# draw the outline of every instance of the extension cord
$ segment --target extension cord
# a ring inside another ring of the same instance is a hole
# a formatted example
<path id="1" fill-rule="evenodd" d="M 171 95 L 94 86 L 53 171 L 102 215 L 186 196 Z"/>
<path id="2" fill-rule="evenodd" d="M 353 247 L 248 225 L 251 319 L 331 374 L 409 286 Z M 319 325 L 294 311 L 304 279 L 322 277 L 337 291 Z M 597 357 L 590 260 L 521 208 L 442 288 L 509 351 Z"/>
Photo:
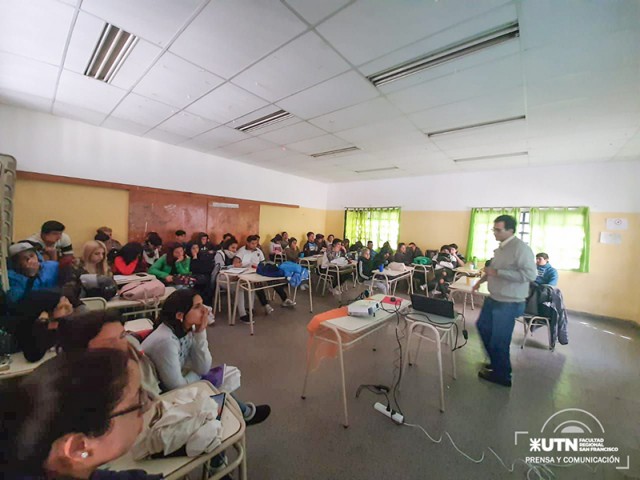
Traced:
<path id="1" fill-rule="evenodd" d="M 374 410 L 378 411 L 387 417 L 392 419 L 395 423 L 400 424 L 404 424 L 404 419 L 403 415 L 399 413 L 392 410 L 388 410 L 387 407 L 379 402 L 374 403 Z"/>

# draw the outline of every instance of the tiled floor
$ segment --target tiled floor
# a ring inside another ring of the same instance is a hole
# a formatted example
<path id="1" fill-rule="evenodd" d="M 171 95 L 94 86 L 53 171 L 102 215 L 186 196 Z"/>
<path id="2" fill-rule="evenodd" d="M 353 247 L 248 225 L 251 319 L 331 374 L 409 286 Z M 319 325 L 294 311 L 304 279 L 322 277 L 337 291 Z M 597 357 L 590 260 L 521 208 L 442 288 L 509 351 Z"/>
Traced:
<path id="1" fill-rule="evenodd" d="M 565 408 L 581 408 L 595 415 L 604 426 L 607 445 L 620 447 L 620 456 L 631 455 L 631 471 L 599 466 L 594 473 L 584 466 L 552 469 L 556 479 L 640 478 L 640 329 L 623 323 L 569 316 L 570 345 L 559 345 L 553 353 L 546 348 L 546 331 L 537 331 L 525 349 L 521 351 L 522 327 L 517 323 L 511 351 L 515 383 L 510 390 L 477 379 L 478 366 L 485 358 L 475 326 L 478 311 L 467 306 L 469 343 L 457 352 L 458 380 L 452 380 L 448 353 L 444 356 L 446 413 L 439 412 L 437 373 L 433 348 L 424 341 L 416 364 L 405 372 L 399 399 L 407 422 L 423 426 L 437 440 L 447 431 L 460 449 L 474 459 L 485 458 L 479 465 L 459 454 L 446 437 L 440 444 L 433 443 L 419 429 L 395 425 L 372 408 L 381 398 L 364 391 L 358 399 L 354 398 L 359 383 L 391 383 L 396 339 L 393 325 L 375 338 L 377 349 L 374 353 L 372 337 L 346 353 L 346 361 L 350 427 L 343 429 L 338 365 L 336 360 L 327 360 L 311 375 L 306 401 L 300 398 L 305 369 L 307 325 L 311 317 L 306 296 L 300 295 L 295 309 L 278 308 L 268 317 L 259 306 L 255 336 L 250 337 L 247 325 L 227 326 L 225 314 L 218 314 L 216 325 L 208 330 L 214 361 L 241 367 L 243 387 L 238 392 L 243 400 L 271 404 L 274 413 L 264 424 L 248 428 L 249 477 L 255 479 L 472 479 L 527 478 L 528 467 L 519 462 L 510 474 L 489 451 L 489 446 L 510 466 L 516 459 L 531 455 L 527 445 L 514 446 L 514 431 L 538 432 L 548 417 Z M 337 307 L 337 298 L 313 296 L 315 313 Z M 343 294 L 345 299 L 354 297 L 355 290 Z M 537 476 L 531 471 L 529 478 L 550 478 Z"/>

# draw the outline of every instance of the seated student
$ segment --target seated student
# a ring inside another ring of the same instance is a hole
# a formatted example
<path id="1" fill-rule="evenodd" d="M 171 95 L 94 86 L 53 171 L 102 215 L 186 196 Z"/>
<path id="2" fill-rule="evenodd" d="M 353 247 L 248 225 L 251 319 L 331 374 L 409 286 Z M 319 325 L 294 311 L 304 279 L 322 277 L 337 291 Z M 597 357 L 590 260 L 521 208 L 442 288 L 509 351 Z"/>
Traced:
<path id="1" fill-rule="evenodd" d="M 332 246 L 324 252 L 320 269 L 326 271 L 331 264 L 342 266 L 346 266 L 352 263 L 346 258 L 341 239 L 334 239 Z M 333 287 L 329 289 L 333 295 L 339 295 L 343 292 L 338 287 L 338 274 L 340 277 L 340 284 L 344 286 L 344 282 L 352 273 L 354 268 L 340 269 L 339 274 L 335 269 L 329 270 L 330 277 L 331 275 Z"/>
<path id="2" fill-rule="evenodd" d="M 287 248 L 289 244 L 289 234 L 285 231 L 281 233 L 281 235 L 282 239 L 280 243 L 283 250 Z"/>
<path id="3" fill-rule="evenodd" d="M 315 240 L 315 234 L 312 232 L 307 232 L 307 242 L 303 246 L 303 253 L 305 257 L 316 255 L 319 253 L 318 246 Z"/>
<path id="4" fill-rule="evenodd" d="M 162 239 L 157 232 L 148 232 L 143 245 L 143 259 L 146 264 L 147 268 L 154 264 L 160 257 L 160 251 L 162 247 L 163 243 Z"/>
<path id="5" fill-rule="evenodd" d="M 284 249 L 285 256 L 287 261 L 298 263 L 300 255 L 300 250 L 297 245 L 297 239 L 293 237 L 290 237 L 288 246 Z"/>
<path id="6" fill-rule="evenodd" d="M 361 280 L 366 281 L 371 281 L 373 277 L 374 270 L 378 269 L 374 261 L 371 257 L 371 253 L 369 249 L 363 248 L 360 254 L 358 261 L 358 276 Z M 385 294 L 387 293 L 387 289 L 385 283 L 377 281 L 371 284 L 371 289 L 378 288 Z"/>
<path id="7" fill-rule="evenodd" d="M 275 255 L 282 253 L 283 249 L 281 242 L 282 242 L 282 237 L 279 233 L 272 238 L 269 245 L 269 257 L 272 262 L 275 258 Z"/>
<path id="8" fill-rule="evenodd" d="M 392 255 L 390 250 L 385 247 L 381 248 L 379 253 L 376 254 L 373 261 L 374 265 L 374 268 L 380 268 L 381 265 L 384 269 L 387 266 Z"/>
<path id="9" fill-rule="evenodd" d="M 142 343 L 142 349 L 152 360 L 156 368 L 162 387 L 166 390 L 172 390 L 198 381 L 202 379 L 209 380 L 212 367 L 212 359 L 207 338 L 207 311 L 204 307 L 200 295 L 189 288 L 172 293 L 165 302 L 159 317 L 159 325 Z M 247 425 L 259 424 L 268 417 L 271 410 L 268 405 L 255 405 L 238 401 Z"/>
<path id="10" fill-rule="evenodd" d="M 75 258 L 71 265 L 66 268 L 61 268 L 60 273 L 61 283 L 65 284 L 65 290 L 71 287 L 71 291 L 80 290 L 82 286 L 80 276 L 87 274 L 94 274 L 108 276 L 112 276 L 112 272 L 107 263 L 106 255 L 107 251 L 105 244 L 99 241 L 94 241 L 85 242 L 83 249 L 83 253 L 81 258 Z"/>
<path id="11" fill-rule="evenodd" d="M 61 262 L 63 265 L 70 264 L 73 258 L 73 247 L 70 237 L 64 232 L 65 226 L 57 221 L 51 220 L 46 222 L 42 225 L 40 233 L 34 234 L 26 239 L 28 241 L 39 247 L 39 250 L 44 260 L 48 260 Z"/>
<path id="12" fill-rule="evenodd" d="M 362 242 L 360 241 L 356 241 L 354 244 L 349 247 L 348 251 L 351 252 L 355 252 L 359 253 L 363 250 L 364 246 Z"/>
<path id="13" fill-rule="evenodd" d="M 535 284 L 542 284 L 546 285 L 557 286 L 559 276 L 557 271 L 549 262 L 549 255 L 543 252 L 541 252 L 536 254 L 537 276 L 535 280 Z"/>
<path id="14" fill-rule="evenodd" d="M 200 232 L 196 235 L 196 239 L 194 243 L 198 244 L 200 249 L 200 253 L 208 255 L 208 254 L 213 255 L 215 251 L 214 245 L 210 242 L 208 234 L 204 232 Z"/>
<path id="15" fill-rule="evenodd" d="M 331 247 L 332 244 L 327 243 L 323 234 L 318 233 L 315 237 L 318 253 L 322 253 L 324 252 Z"/>
<path id="16" fill-rule="evenodd" d="M 449 252 L 452 258 L 452 261 L 456 267 L 463 267 L 465 264 L 465 260 L 462 254 L 459 253 L 457 244 L 450 244 L 449 247 Z"/>
<path id="17" fill-rule="evenodd" d="M 408 244 L 408 250 L 411 255 L 413 261 L 416 257 L 423 256 L 423 253 L 419 247 L 413 242 L 412 242 Z"/>
<path id="18" fill-rule="evenodd" d="M 221 241 L 217 246 L 216 250 L 221 250 L 226 241 L 231 238 L 235 238 L 233 234 L 229 233 L 224 233 Z"/>
<path id="19" fill-rule="evenodd" d="M 23 353 L 25 358 L 29 362 L 36 362 L 42 359 L 47 351 L 57 344 L 58 337 L 57 332 L 59 320 L 72 314 L 73 308 L 71 302 L 58 291 L 50 290 L 39 290 L 28 294 L 12 308 L 13 313 L 12 318 L 16 323 L 16 334 L 18 346 Z"/>
<path id="20" fill-rule="evenodd" d="M 450 253 L 449 245 L 442 245 L 440 250 L 436 256 L 435 263 L 435 269 L 446 268 L 453 269 L 457 267 L 457 262 Z"/>
<path id="21" fill-rule="evenodd" d="M 99 468 L 118 458 L 131 449 L 143 427 L 143 414 L 153 406 L 151 395 L 142 388 L 137 363 L 127 353 L 112 349 L 98 349 L 60 355 L 44 363 L 19 383 L 7 386 L 0 396 L 0 477 L 15 479 L 52 479 L 67 478 L 99 480 L 159 480 L 163 475 L 148 475 L 142 470 L 117 472 Z"/>
<path id="22" fill-rule="evenodd" d="M 171 243 L 166 246 L 167 253 L 163 255 L 149 268 L 148 273 L 154 275 L 166 284 L 174 284 L 177 275 L 190 275 L 191 271 L 190 267 L 191 263 L 191 259 L 185 255 L 184 248 L 180 245 L 175 243 Z"/>
<path id="23" fill-rule="evenodd" d="M 373 241 L 369 240 L 368 242 L 367 240 L 367 247 L 365 248 L 368 248 L 370 252 L 372 257 L 374 257 L 378 254 L 377 253 L 373 248 Z"/>
<path id="24" fill-rule="evenodd" d="M 326 241 L 328 245 L 332 245 L 335 238 L 336 237 L 332 234 L 329 234 L 326 239 Z"/>
<path id="25" fill-rule="evenodd" d="M 249 267 L 256 268 L 259 263 L 265 260 L 263 252 L 258 247 L 258 237 L 255 235 L 249 235 L 246 240 L 246 245 L 242 247 L 237 251 L 236 256 L 241 258 L 243 267 Z M 283 307 L 292 307 L 296 304 L 290 299 L 288 299 L 284 287 L 281 285 L 274 288 L 279 297 L 281 298 Z M 267 300 L 264 290 L 259 290 L 255 292 L 260 302 L 265 308 L 266 314 L 271 314 L 274 310 Z M 247 314 L 245 321 L 242 317 L 240 319 L 245 323 L 249 323 L 249 318 Z"/>
<path id="26" fill-rule="evenodd" d="M 182 245 L 186 250 L 187 246 L 187 236 L 186 231 L 185 231 L 181 229 L 179 229 L 174 232 L 175 237 L 175 242 Z"/>
<path id="27" fill-rule="evenodd" d="M 407 252 L 407 247 L 405 243 L 399 242 L 397 251 L 393 257 L 394 262 L 402 263 L 406 265 L 410 265 L 413 260 L 412 254 L 408 250 Z"/>
<path id="28" fill-rule="evenodd" d="M 388 251 L 391 258 L 394 254 L 392 247 L 391 249 L 390 243 L 389 241 L 385 241 L 383 244 L 383 245 L 380 250 L 381 252 L 384 250 Z"/>
<path id="29" fill-rule="evenodd" d="M 343 241 L 343 246 L 342 244 L 343 252 L 345 252 L 346 253 L 350 251 L 350 245 L 351 247 L 350 240 L 347 238 L 346 237 Z M 332 245 L 332 242 L 331 243 Z"/>
<path id="30" fill-rule="evenodd" d="M 136 242 L 131 242 L 124 245 L 120 250 L 116 256 L 112 268 L 112 273 L 119 275 L 131 275 L 136 273 L 145 272 L 147 271 L 146 265 L 142 257 L 143 255 L 143 248 L 141 244 Z"/>
<path id="31" fill-rule="evenodd" d="M 102 238 L 94 238 L 94 240 L 102 241 L 105 245 L 108 253 L 112 250 L 118 250 L 122 247 L 121 243 L 113 238 L 113 232 L 111 228 L 107 226 L 104 226 L 97 229 L 96 233 L 96 237 L 101 233 L 105 234 L 108 238 L 105 240 L 101 239 L 105 237 L 99 236 Z"/>
<path id="32" fill-rule="evenodd" d="M 204 255 L 200 254 L 200 247 L 196 242 L 188 245 L 186 251 L 190 260 L 190 270 L 192 275 L 196 280 L 195 289 L 202 295 L 205 300 L 205 304 L 211 306 L 213 297 L 213 280 L 212 275 L 215 265 L 214 256 L 210 255 Z"/>
<path id="33" fill-rule="evenodd" d="M 9 302 L 13 303 L 17 302 L 31 291 L 50 289 L 58 286 L 59 282 L 59 264 L 55 261 L 45 261 L 37 252 L 35 246 L 28 242 L 20 242 L 9 246 L 9 259 L 8 266 L 9 288 L 7 295 Z"/>
<path id="34" fill-rule="evenodd" d="M 141 344 L 136 335 L 125 331 L 122 317 L 117 310 L 105 310 L 103 311 L 95 311 L 77 312 L 60 320 L 58 330 L 57 345 L 60 350 L 66 353 L 83 351 L 89 349 L 111 348 L 125 352 L 131 352 L 138 361 L 141 377 L 141 382 L 144 389 L 157 396 L 161 393 L 158 376 L 153 361 L 141 350 Z"/>

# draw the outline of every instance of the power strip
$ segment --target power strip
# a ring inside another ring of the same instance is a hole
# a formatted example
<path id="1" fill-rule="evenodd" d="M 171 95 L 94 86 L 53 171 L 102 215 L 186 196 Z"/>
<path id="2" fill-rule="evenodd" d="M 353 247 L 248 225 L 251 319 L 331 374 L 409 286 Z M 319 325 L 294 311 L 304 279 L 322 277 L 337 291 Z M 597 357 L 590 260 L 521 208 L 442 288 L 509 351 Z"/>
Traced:
<path id="1" fill-rule="evenodd" d="M 399 413 L 392 410 L 388 410 L 387 407 L 379 402 L 374 403 L 374 409 L 387 417 L 392 419 L 395 423 L 400 424 L 404 424 L 404 416 Z"/>

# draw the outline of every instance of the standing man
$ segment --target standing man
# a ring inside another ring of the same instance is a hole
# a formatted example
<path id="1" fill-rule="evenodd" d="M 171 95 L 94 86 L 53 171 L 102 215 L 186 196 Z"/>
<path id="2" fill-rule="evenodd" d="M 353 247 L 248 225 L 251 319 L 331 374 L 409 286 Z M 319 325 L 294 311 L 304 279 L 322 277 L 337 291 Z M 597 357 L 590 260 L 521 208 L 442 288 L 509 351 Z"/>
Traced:
<path id="1" fill-rule="evenodd" d="M 525 301 L 529 291 L 529 283 L 535 280 L 537 272 L 533 253 L 530 247 L 515 236 L 516 222 L 514 217 L 507 215 L 501 215 L 494 220 L 493 234 L 500 244 L 494 252 L 494 257 L 479 282 L 474 285 L 473 290 L 477 291 L 481 283 L 487 281 L 490 295 L 485 301 L 477 323 L 477 327 L 490 360 L 490 364 L 486 365 L 479 371 L 478 376 L 483 379 L 507 387 L 511 386 L 510 346 L 516 318 L 524 314 Z"/>

